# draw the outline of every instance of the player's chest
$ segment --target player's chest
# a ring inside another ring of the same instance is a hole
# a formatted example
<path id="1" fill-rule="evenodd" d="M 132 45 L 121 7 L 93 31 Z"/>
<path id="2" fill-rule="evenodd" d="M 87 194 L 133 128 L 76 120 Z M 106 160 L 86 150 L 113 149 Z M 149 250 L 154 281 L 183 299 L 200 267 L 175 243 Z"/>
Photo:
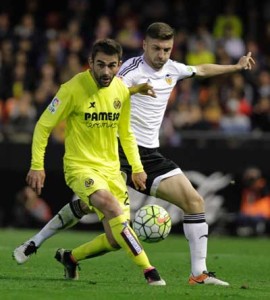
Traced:
<path id="1" fill-rule="evenodd" d="M 137 83 L 142 83 L 147 82 L 152 85 L 153 88 L 158 95 L 160 93 L 164 94 L 165 93 L 170 94 L 177 82 L 177 77 L 172 74 L 169 73 L 171 72 L 155 73 L 151 73 L 147 72 L 149 73 L 142 74 L 142 72 L 140 76 L 137 76 Z"/>
<path id="2" fill-rule="evenodd" d="M 118 116 L 120 116 L 124 102 L 125 100 L 118 96 L 113 93 L 109 94 L 98 93 L 86 96 L 77 103 L 75 113 L 77 117 L 79 117 L 82 121 L 88 119 L 91 115 L 91 118 L 98 118 L 110 120 L 114 120 Z"/>

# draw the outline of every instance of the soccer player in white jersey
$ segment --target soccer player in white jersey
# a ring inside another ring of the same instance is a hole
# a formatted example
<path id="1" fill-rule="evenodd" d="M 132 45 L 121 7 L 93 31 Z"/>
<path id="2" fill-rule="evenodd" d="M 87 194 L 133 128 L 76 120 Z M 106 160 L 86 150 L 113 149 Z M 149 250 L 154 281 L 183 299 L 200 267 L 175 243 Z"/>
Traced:
<path id="1" fill-rule="evenodd" d="M 145 252 L 136 235 L 129 224 L 130 218 L 129 198 L 125 181 L 121 173 L 118 149 L 118 135 L 132 168 L 132 179 L 135 186 L 141 190 L 145 189 L 146 174 L 141 163 L 135 137 L 130 126 L 130 92 L 126 85 L 116 76 L 121 61 L 122 53 L 121 45 L 115 41 L 110 39 L 98 40 L 94 45 L 90 61 L 90 69 L 76 75 L 61 86 L 51 103 L 43 113 L 37 123 L 35 128 L 33 137 L 31 167 L 26 178 L 27 182 L 39 195 L 44 184 L 45 177 L 44 164 L 44 156 L 49 136 L 53 128 L 62 120 L 66 120 L 64 167 L 65 179 L 67 184 L 80 198 L 84 206 L 96 212 L 104 227 L 105 233 L 100 237 L 109 249 L 113 250 L 121 247 L 136 265 L 142 269 L 148 284 L 153 285 L 165 285 L 165 281 L 161 279 L 156 269 L 151 265 Z M 71 251 L 58 248 L 55 258 L 64 265 L 66 278 L 77 279 L 77 262 Z"/>
<path id="2" fill-rule="evenodd" d="M 174 38 L 174 30 L 166 23 L 157 22 L 150 25 L 147 30 L 143 44 L 144 53 L 140 56 L 129 59 L 120 68 L 118 75 L 129 87 L 147 81 L 153 86 L 157 98 L 153 98 L 147 95 L 134 94 L 131 98 L 131 125 L 137 140 L 142 163 L 147 174 L 146 189 L 143 193 L 157 197 L 174 204 L 184 211 L 184 219 L 183 226 L 185 235 L 189 243 L 191 263 L 191 270 L 188 282 L 192 285 L 198 284 L 229 285 L 228 283 L 215 277 L 214 272 L 208 271 L 206 263 L 208 235 L 208 226 L 205 219 L 205 212 L 204 201 L 181 170 L 179 166 L 169 159 L 165 158 L 158 152 L 159 142 L 159 131 L 170 94 L 176 84 L 180 80 L 194 76 L 207 77 L 251 69 L 255 62 L 249 53 L 241 58 L 236 65 L 229 65 L 206 64 L 195 66 L 188 66 L 170 59 Z M 18 263 L 23 263 L 28 260 L 30 256 L 44 241 L 62 228 L 66 228 L 77 222 L 84 212 L 80 207 L 80 201 L 78 200 L 62 208 L 58 215 L 65 219 L 64 224 L 60 224 L 59 217 L 55 216 L 39 233 L 14 250 L 14 255 Z M 97 255 L 101 248 L 97 251 L 92 241 L 80 247 L 81 259 Z M 121 169 L 127 174 L 127 184 L 134 187 L 130 179 L 130 167 L 120 146 Z M 104 247 L 103 251 L 108 251 Z"/>

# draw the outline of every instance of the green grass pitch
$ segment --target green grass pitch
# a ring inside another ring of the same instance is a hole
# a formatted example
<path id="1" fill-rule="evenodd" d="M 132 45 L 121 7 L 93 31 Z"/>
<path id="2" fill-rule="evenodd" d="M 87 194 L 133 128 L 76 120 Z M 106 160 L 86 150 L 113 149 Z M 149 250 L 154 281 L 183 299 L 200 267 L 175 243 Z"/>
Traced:
<path id="1" fill-rule="evenodd" d="M 167 281 L 167 286 L 147 286 L 141 271 L 128 258 L 122 250 L 80 262 L 80 279 L 76 281 L 65 280 L 63 276 L 63 268 L 54 258 L 55 250 L 60 247 L 71 249 L 89 240 L 99 233 L 74 230 L 64 231 L 45 242 L 35 255 L 24 265 L 17 265 L 11 256 L 13 249 L 37 231 L 31 230 L 0 229 L 0 299 L 7 300 L 55 299 L 60 300 L 76 299 L 81 300 L 88 299 L 99 300 L 126 300 L 187 299 L 193 300 L 200 299 L 212 299 L 216 300 L 223 299 L 270 299 L 270 243 L 269 238 L 240 239 L 240 238 L 210 236 L 208 246 L 208 258 L 207 262 L 209 271 L 216 271 L 217 276 L 231 283 L 230 287 L 214 286 L 189 286 L 187 282 L 190 270 L 188 244 L 183 235 L 170 235 L 166 240 L 155 244 L 143 244 L 153 265 L 157 267 L 161 275 Z"/>

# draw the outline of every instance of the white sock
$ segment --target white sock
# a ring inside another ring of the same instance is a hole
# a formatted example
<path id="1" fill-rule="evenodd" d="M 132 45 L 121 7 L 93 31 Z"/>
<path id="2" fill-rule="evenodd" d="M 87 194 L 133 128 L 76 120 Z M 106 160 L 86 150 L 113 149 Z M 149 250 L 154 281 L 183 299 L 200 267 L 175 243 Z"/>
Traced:
<path id="1" fill-rule="evenodd" d="M 81 219 L 76 216 L 75 216 L 71 208 L 69 203 L 68 203 L 48 222 L 36 235 L 32 237 L 29 241 L 34 241 L 36 246 L 39 247 L 43 242 L 63 229 L 66 229 L 73 226 L 78 223 L 79 219 Z"/>
<path id="2" fill-rule="evenodd" d="M 205 217 L 204 213 L 200 214 L 184 215 L 184 222 L 183 227 L 185 236 L 189 243 L 191 262 L 191 272 L 193 276 L 199 276 L 203 271 L 207 271 L 206 262 L 207 253 L 208 231 L 208 225 L 205 221 Z"/>

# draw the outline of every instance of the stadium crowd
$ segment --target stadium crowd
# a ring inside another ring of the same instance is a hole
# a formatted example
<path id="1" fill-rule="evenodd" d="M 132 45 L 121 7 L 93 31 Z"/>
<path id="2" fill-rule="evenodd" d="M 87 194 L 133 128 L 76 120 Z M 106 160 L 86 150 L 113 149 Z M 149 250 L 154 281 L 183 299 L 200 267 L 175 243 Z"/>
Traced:
<path id="1" fill-rule="evenodd" d="M 250 50 L 257 66 L 251 71 L 232 74 L 202 80 L 191 78 L 178 83 L 172 94 L 164 120 L 161 135 L 161 143 L 168 145 L 179 145 L 181 132 L 185 130 L 193 130 L 221 132 L 227 134 L 248 134 L 252 132 L 270 132 L 270 126 L 270 5 L 270 1 L 216 1 L 208 0 L 190 1 L 176 0 L 164 1 L 160 0 L 100 1 L 76 0 L 52 1 L 27 0 L 18 2 L 11 0 L 1 1 L 0 8 L 0 141 L 27 143 L 31 141 L 34 126 L 42 111 L 51 101 L 61 83 L 88 67 L 86 63 L 92 43 L 100 38 L 108 37 L 116 39 L 122 44 L 124 51 L 124 59 L 141 54 L 143 34 L 146 27 L 153 21 L 165 21 L 175 28 L 176 34 L 172 59 L 191 65 L 203 63 L 233 64 Z M 65 125 L 61 123 L 52 134 L 51 142 L 62 143 Z"/>

